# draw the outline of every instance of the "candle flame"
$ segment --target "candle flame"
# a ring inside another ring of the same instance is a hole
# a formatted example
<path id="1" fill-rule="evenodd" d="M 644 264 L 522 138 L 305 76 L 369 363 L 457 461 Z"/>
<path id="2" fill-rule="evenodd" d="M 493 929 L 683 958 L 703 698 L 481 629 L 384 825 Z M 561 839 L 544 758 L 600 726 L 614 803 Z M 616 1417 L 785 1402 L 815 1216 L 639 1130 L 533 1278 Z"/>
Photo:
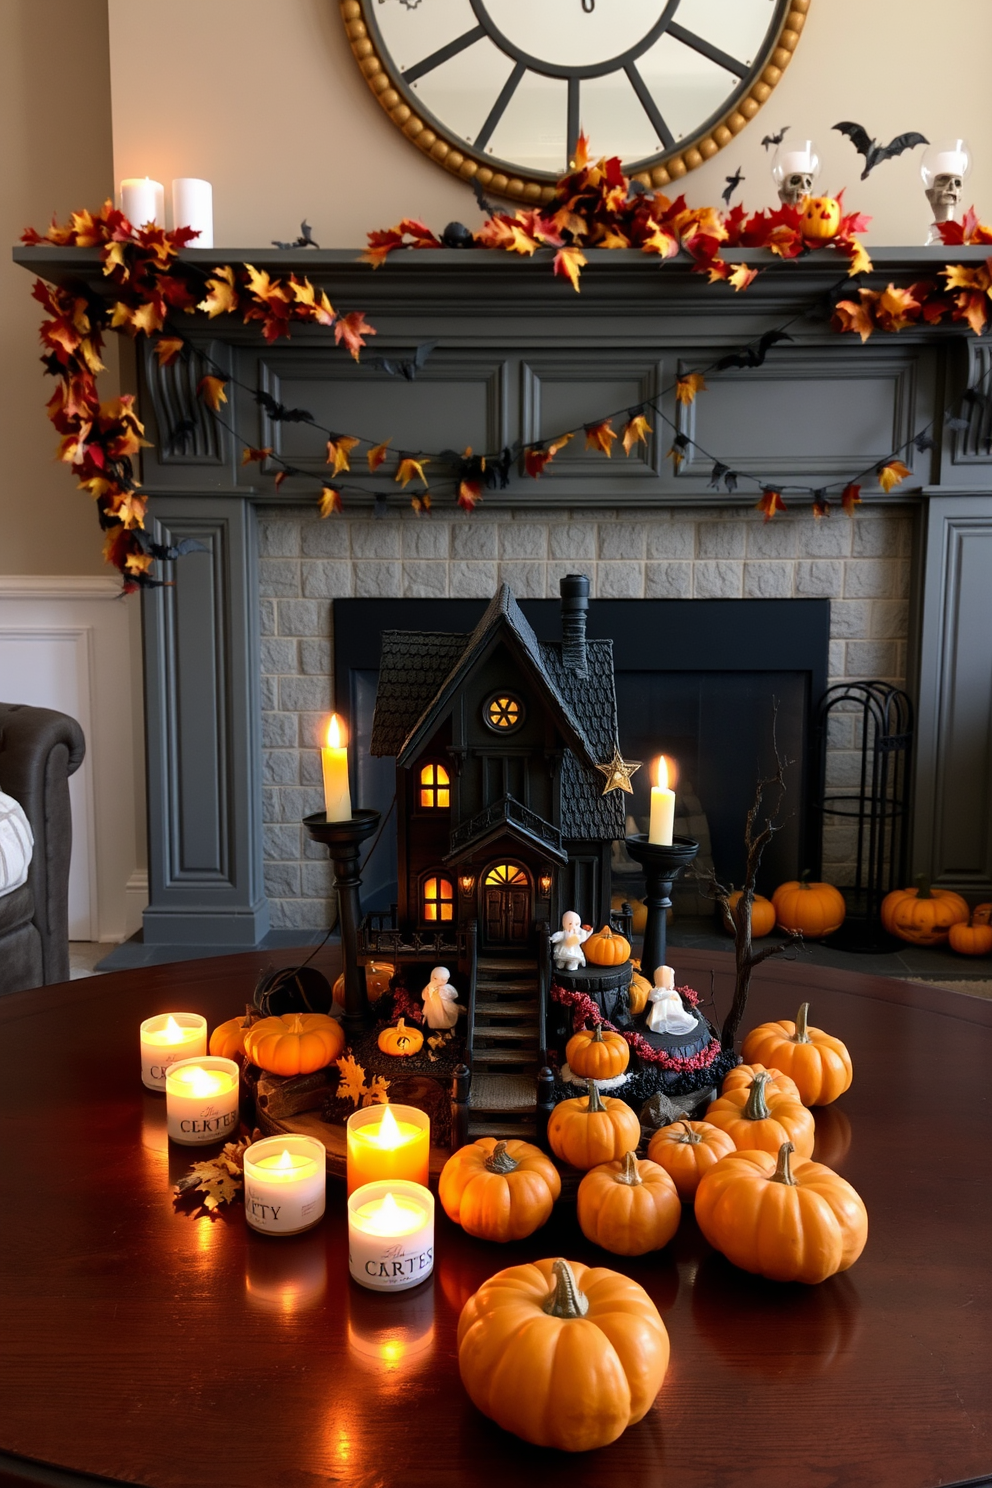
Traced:
<path id="1" fill-rule="evenodd" d="M 184 1037 L 184 1031 L 181 1026 L 177 1023 L 172 1015 L 169 1015 L 163 1033 L 163 1038 L 164 1042 L 173 1043 L 179 1043 L 183 1041 Z"/>
<path id="2" fill-rule="evenodd" d="M 384 1107 L 384 1113 L 374 1139 L 380 1148 L 392 1149 L 401 1145 L 403 1141 L 399 1128 L 388 1104 Z M 393 1203 L 391 1194 L 386 1196 Z"/>
<path id="3" fill-rule="evenodd" d="M 273 1166 L 280 1169 L 291 1169 L 294 1165 L 293 1158 L 288 1149 L 284 1149 L 278 1160 Z"/>
<path id="4" fill-rule="evenodd" d="M 346 743 L 346 739 L 343 722 L 339 716 L 334 712 L 329 721 L 326 734 L 326 747 L 337 749 L 343 747 Z"/>
<path id="5" fill-rule="evenodd" d="M 656 786 L 663 790 L 675 788 L 678 778 L 678 766 L 674 760 L 662 754 L 658 759 L 656 767 Z"/>
<path id="6" fill-rule="evenodd" d="M 229 1083 L 224 1074 L 218 1071 L 208 1070 L 198 1066 L 194 1066 L 178 1072 L 177 1077 L 189 1087 L 189 1093 L 198 1098 L 202 1098 L 219 1094 Z"/>

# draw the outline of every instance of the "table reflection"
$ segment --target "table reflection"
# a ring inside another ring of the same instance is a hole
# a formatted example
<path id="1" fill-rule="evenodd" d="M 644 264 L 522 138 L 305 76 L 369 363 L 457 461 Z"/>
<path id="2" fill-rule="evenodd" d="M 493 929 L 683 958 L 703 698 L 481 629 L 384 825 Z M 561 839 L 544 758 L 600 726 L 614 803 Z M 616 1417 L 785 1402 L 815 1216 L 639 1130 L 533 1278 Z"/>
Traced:
<path id="1" fill-rule="evenodd" d="M 157 1179 L 168 1173 L 169 1163 L 169 1149 L 166 1106 L 163 1095 L 144 1091 L 142 1100 L 140 1140 L 142 1161 L 149 1174 Z"/>
<path id="2" fill-rule="evenodd" d="M 327 1287 L 327 1239 L 322 1228 L 294 1237 L 275 1237 L 255 1234 L 246 1225 L 245 1289 L 248 1302 L 254 1308 L 288 1317 L 317 1306 L 323 1301 Z"/>
<path id="3" fill-rule="evenodd" d="M 834 1104 L 814 1109 L 815 1133 L 813 1160 L 834 1168 L 844 1161 L 850 1149 L 852 1137 L 852 1128 L 846 1112 Z"/>
<path id="4" fill-rule="evenodd" d="M 410 1365 L 419 1366 L 428 1359 L 433 1348 L 435 1332 L 434 1315 L 435 1302 L 433 1280 L 404 1293 L 376 1293 L 350 1282 L 347 1287 L 347 1341 L 350 1354 L 355 1361 L 373 1369 L 385 1379 L 402 1376 Z"/>

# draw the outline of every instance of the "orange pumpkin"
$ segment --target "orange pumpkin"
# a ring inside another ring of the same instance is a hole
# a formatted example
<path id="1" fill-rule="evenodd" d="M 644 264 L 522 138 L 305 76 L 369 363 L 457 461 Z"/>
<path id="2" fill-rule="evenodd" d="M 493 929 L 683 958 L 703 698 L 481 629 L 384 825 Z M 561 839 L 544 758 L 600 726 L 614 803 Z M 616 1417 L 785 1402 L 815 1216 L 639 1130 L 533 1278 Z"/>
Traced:
<path id="1" fill-rule="evenodd" d="M 232 1059 L 245 1055 L 245 1037 L 253 1022 L 252 1014 L 249 1010 L 244 1016 L 231 1018 L 216 1027 L 210 1035 L 208 1049 L 209 1055 Z"/>
<path id="2" fill-rule="evenodd" d="M 647 1004 L 649 994 L 652 989 L 651 985 L 645 977 L 638 972 L 634 972 L 632 976 L 628 994 L 631 1014 L 637 1016 L 644 1012 Z"/>
<path id="3" fill-rule="evenodd" d="M 547 1131 L 549 1145 L 556 1155 L 577 1168 L 587 1170 L 599 1164 L 620 1158 L 628 1149 L 637 1147 L 641 1136 L 639 1120 L 633 1109 L 620 1099 L 600 1095 L 594 1081 L 589 1080 L 587 1096 L 565 1100 L 556 1105 L 549 1119 Z"/>
<path id="4" fill-rule="evenodd" d="M 750 1062 L 759 1061 L 790 1076 L 798 1089 L 801 1101 L 808 1106 L 829 1104 L 850 1087 L 853 1077 L 853 1064 L 846 1046 L 838 1039 L 808 1024 L 809 1003 L 800 1006 L 795 1022 L 783 1020 L 761 1024 L 746 1035 L 742 1048 L 743 1059 Z"/>
<path id="5" fill-rule="evenodd" d="M 377 1001 L 389 988 L 390 982 L 395 973 L 395 965 L 387 963 L 377 963 L 372 961 L 365 968 L 366 989 L 371 1002 Z M 340 1005 L 344 1004 L 344 975 L 342 972 L 335 981 L 332 993 L 334 1001 Z"/>
<path id="6" fill-rule="evenodd" d="M 622 910 L 624 903 L 629 903 L 632 911 L 632 930 L 635 935 L 642 935 L 646 927 L 647 915 L 647 906 L 641 899 L 629 899 L 622 895 L 614 895 L 611 899 L 611 908 L 615 911 Z"/>
<path id="7" fill-rule="evenodd" d="M 924 875 L 917 878 L 916 887 L 892 891 L 883 900 L 880 913 L 883 926 L 888 932 L 912 944 L 925 945 L 941 944 L 947 942 L 951 925 L 969 920 L 969 909 L 965 900 L 954 891 L 932 888 Z"/>
<path id="8" fill-rule="evenodd" d="M 383 1028 L 377 1039 L 378 1048 L 384 1053 L 395 1056 L 411 1057 L 423 1048 L 424 1036 L 420 1029 L 405 1024 L 405 1020 L 401 1017 L 396 1025 Z"/>
<path id="9" fill-rule="evenodd" d="M 804 876 L 801 880 L 787 882 L 776 889 L 772 897 L 778 925 L 786 931 L 801 932 L 805 937 L 813 939 L 826 936 L 837 930 L 844 921 L 846 910 L 845 900 L 839 890 L 824 882 L 811 882 Z"/>
<path id="10" fill-rule="evenodd" d="M 951 926 L 949 932 L 949 941 L 952 949 L 961 954 L 975 956 L 988 955 L 992 950 L 992 924 L 976 922 L 973 915 L 971 924 L 956 923 Z"/>
<path id="11" fill-rule="evenodd" d="M 695 1200 L 695 1217 L 705 1238 L 737 1267 L 773 1280 L 817 1283 L 851 1266 L 863 1251 L 867 1238 L 868 1219 L 864 1203 L 852 1186 L 827 1166 L 809 1161 L 791 1162 L 792 1144 L 785 1142 L 775 1157 L 763 1151 L 739 1151 L 721 1160 L 701 1179 Z"/>
<path id="12" fill-rule="evenodd" d="M 973 925 L 987 925 L 992 923 L 992 903 L 982 903 L 975 907 L 971 917 Z"/>
<path id="13" fill-rule="evenodd" d="M 268 1072 L 284 1076 L 309 1073 L 328 1065 L 339 1057 L 345 1046 L 345 1036 L 340 1024 L 329 1015 L 312 1013 L 291 1013 L 260 1019 L 245 1034 L 245 1052 L 249 1060 Z"/>
<path id="14" fill-rule="evenodd" d="M 667 1333 L 654 1302 L 636 1282 L 614 1271 L 554 1258 L 501 1270 L 482 1285 L 461 1310 L 457 1334 L 458 1363 L 462 1382 L 475 1406 L 504 1429 L 533 1444 L 576 1453 L 608 1445 L 647 1414 L 661 1387 L 671 1352 Z"/>
<path id="15" fill-rule="evenodd" d="M 738 1150 L 759 1150 L 776 1154 L 783 1142 L 791 1142 L 802 1159 L 812 1156 L 815 1137 L 815 1124 L 811 1113 L 799 1102 L 782 1095 L 770 1102 L 766 1098 L 766 1087 L 770 1077 L 766 1072 L 755 1076 L 749 1088 L 737 1087 L 712 1102 L 706 1113 L 707 1121 L 728 1133 Z"/>
<path id="16" fill-rule="evenodd" d="M 624 1073 L 629 1063 L 630 1049 L 622 1035 L 614 1031 L 604 1033 L 599 1024 L 593 1031 L 582 1029 L 567 1042 L 565 1054 L 570 1070 L 582 1079 L 606 1080 L 615 1078 Z"/>
<path id="17" fill-rule="evenodd" d="M 756 894 L 752 898 L 751 913 L 751 930 L 752 938 L 760 938 L 767 935 L 774 929 L 776 921 L 776 912 L 772 901 L 763 896 Z M 722 923 L 727 932 L 733 936 L 735 927 L 729 911 L 733 911 L 742 897 L 743 890 L 735 890 L 729 896 L 726 907 L 722 911 Z"/>
<path id="18" fill-rule="evenodd" d="M 439 1178 L 439 1197 L 447 1215 L 472 1236 L 501 1243 L 524 1239 L 546 1223 L 561 1190 L 561 1179 L 551 1160 L 534 1145 L 517 1139 L 482 1138 L 459 1149 L 446 1162 Z"/>
<path id="19" fill-rule="evenodd" d="M 634 1151 L 628 1151 L 622 1159 L 599 1165 L 585 1174 L 579 1186 L 577 1197 L 577 1214 L 580 1226 L 587 1239 L 615 1254 L 633 1256 L 660 1249 L 669 1242 L 677 1231 L 681 1217 L 681 1203 L 674 1180 L 662 1166 L 650 1160 L 637 1160 Z"/>
<path id="20" fill-rule="evenodd" d="M 689 1202 L 693 1199 L 701 1177 L 721 1158 L 736 1150 L 731 1135 L 708 1122 L 683 1119 L 658 1130 L 651 1137 L 647 1152 L 648 1158 L 663 1167 L 672 1177 L 681 1200 Z"/>
<path id="21" fill-rule="evenodd" d="M 829 197 L 810 197 L 805 199 L 802 210 L 800 228 L 803 237 L 815 241 L 825 241 L 835 237 L 840 227 L 841 215 L 841 205 L 837 199 Z"/>
<path id="22" fill-rule="evenodd" d="M 722 1082 L 721 1094 L 725 1095 L 732 1089 L 741 1087 L 748 1089 L 755 1076 L 760 1073 L 767 1073 L 770 1077 L 765 1089 L 766 1101 L 770 1103 L 775 1099 L 783 1095 L 801 1103 L 801 1097 L 797 1086 L 794 1081 L 780 1070 L 774 1068 L 770 1069 L 759 1063 L 746 1064 L 742 1063 L 728 1073 Z"/>
<path id="23" fill-rule="evenodd" d="M 606 966 L 615 966 L 623 964 L 629 958 L 631 949 L 630 943 L 606 924 L 600 931 L 588 937 L 582 948 L 587 961 L 595 965 Z"/>

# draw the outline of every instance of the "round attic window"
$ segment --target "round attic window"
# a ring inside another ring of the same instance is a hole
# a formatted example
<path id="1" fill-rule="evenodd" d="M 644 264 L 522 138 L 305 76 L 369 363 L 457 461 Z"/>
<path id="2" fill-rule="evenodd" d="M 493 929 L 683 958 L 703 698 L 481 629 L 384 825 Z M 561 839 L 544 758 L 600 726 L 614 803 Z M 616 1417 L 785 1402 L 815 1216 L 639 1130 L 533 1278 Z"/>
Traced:
<path id="1" fill-rule="evenodd" d="M 483 717 L 487 726 L 495 732 L 503 734 L 513 732 L 523 723 L 525 711 L 522 701 L 514 695 L 506 692 L 499 692 L 488 698 L 483 707 Z"/>

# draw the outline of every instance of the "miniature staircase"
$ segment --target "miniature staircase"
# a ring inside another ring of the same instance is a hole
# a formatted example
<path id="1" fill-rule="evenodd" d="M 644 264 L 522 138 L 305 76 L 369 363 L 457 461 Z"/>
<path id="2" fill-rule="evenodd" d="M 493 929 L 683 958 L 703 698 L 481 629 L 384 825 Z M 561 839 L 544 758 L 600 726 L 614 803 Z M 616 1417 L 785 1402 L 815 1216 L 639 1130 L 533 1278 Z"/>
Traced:
<path id="1" fill-rule="evenodd" d="M 536 1129 L 536 1080 L 541 1039 L 538 1017 L 537 961 L 532 959 L 480 957 L 477 964 L 475 1014 L 472 1061 L 473 1073 L 469 1099 L 471 1136 L 516 1136 L 533 1140 Z"/>

